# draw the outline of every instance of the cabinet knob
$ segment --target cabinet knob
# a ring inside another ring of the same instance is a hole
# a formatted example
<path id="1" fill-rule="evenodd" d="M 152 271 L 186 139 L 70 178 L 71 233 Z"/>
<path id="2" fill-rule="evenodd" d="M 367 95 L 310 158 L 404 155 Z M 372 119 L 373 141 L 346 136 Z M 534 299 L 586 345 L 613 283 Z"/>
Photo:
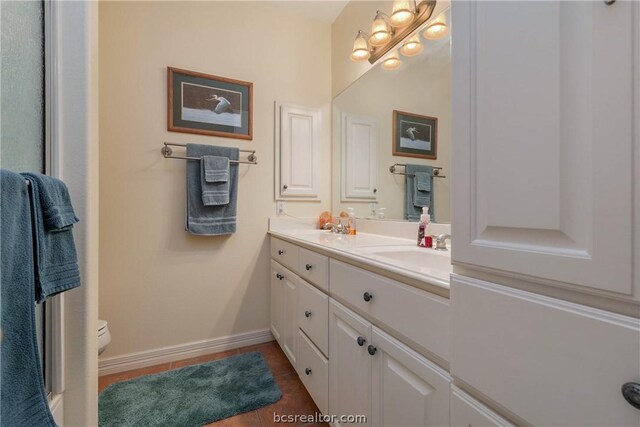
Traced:
<path id="1" fill-rule="evenodd" d="M 621 388 L 622 394 L 626 401 L 637 409 L 640 409 L 640 383 L 630 382 L 626 382 Z"/>
<path id="2" fill-rule="evenodd" d="M 306 264 L 305 267 L 306 270 L 309 271 L 314 267 L 310 264 Z"/>
<path id="3" fill-rule="evenodd" d="M 363 294 L 363 298 L 365 302 L 368 302 L 372 300 L 373 299 L 373 295 L 368 292 L 366 292 Z"/>
<path id="4" fill-rule="evenodd" d="M 609 6 L 610 5 L 614 4 L 617 1 L 615 0 L 604 0 L 604 3 Z"/>
<path id="5" fill-rule="evenodd" d="M 377 348 L 375 346 L 371 345 L 369 345 L 367 349 L 368 353 L 373 356 L 377 352 Z"/>
<path id="6" fill-rule="evenodd" d="M 280 280 L 283 280 L 284 276 L 282 274 L 276 273 L 276 277 Z"/>
<path id="7" fill-rule="evenodd" d="M 312 371 L 310 368 L 306 368 L 305 370 L 305 374 L 308 376 L 311 375 Z"/>
<path id="8" fill-rule="evenodd" d="M 312 312 L 308 310 L 307 309 L 304 313 L 307 318 L 311 317 L 312 313 Z"/>
<path id="9" fill-rule="evenodd" d="M 366 340 L 364 337 L 360 336 L 358 336 L 356 341 L 359 346 L 363 346 L 365 344 Z"/>
<path id="10" fill-rule="evenodd" d="M 283 185 L 283 189 L 285 190 L 288 189 L 288 185 L 284 184 L 286 185 Z"/>
<path id="11" fill-rule="evenodd" d="M 374 194 L 378 193 L 377 192 L 377 188 L 374 188 L 373 191 Z"/>
<path id="12" fill-rule="evenodd" d="M 278 250 L 278 255 L 282 255 L 286 252 L 284 250 Z"/>

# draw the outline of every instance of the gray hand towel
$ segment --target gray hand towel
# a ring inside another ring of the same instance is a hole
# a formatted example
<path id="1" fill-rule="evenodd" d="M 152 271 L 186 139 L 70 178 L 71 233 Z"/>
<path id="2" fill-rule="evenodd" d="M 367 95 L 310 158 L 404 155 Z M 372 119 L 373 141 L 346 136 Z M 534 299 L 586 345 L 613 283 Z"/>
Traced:
<path id="1" fill-rule="evenodd" d="M 34 220 L 34 231 L 37 255 L 36 264 L 36 300 L 40 302 L 59 293 L 80 286 L 80 276 L 75 245 L 72 232 L 73 224 L 79 221 L 73 209 L 67 187 L 62 181 L 48 176 L 32 173 L 26 173 L 21 175 L 31 183 L 31 203 Z"/>
<path id="2" fill-rule="evenodd" d="M 186 230 L 195 235 L 209 236 L 231 234 L 236 231 L 237 194 L 238 184 L 238 164 L 231 164 L 229 168 L 229 201 L 226 205 L 205 206 L 202 199 L 201 168 L 201 161 L 191 160 L 187 162 L 186 173 L 187 195 Z M 211 156 L 226 157 L 230 160 L 239 160 L 239 149 L 235 148 L 196 144 L 187 144 L 186 153 L 188 157 L 196 157 Z"/>
<path id="3" fill-rule="evenodd" d="M 415 172 L 414 177 L 414 196 L 413 200 L 414 206 L 422 208 L 426 206 L 430 206 L 431 192 L 431 183 L 432 177 L 430 173 L 424 172 Z"/>
<path id="4" fill-rule="evenodd" d="M 433 221 L 434 214 L 433 191 L 428 191 L 428 197 L 418 197 L 418 201 L 415 194 L 417 189 L 415 177 L 416 173 L 424 173 L 429 175 L 429 188 L 432 188 L 433 171 L 433 167 L 424 165 L 407 164 L 405 168 L 406 175 L 405 190 L 405 219 L 412 221 L 419 221 L 423 206 L 429 206 L 430 217 Z M 422 188 L 426 188 L 423 182 L 420 186 Z"/>
<path id="5" fill-rule="evenodd" d="M 21 175 L 0 169 L 0 235 L 0 287 L 2 339 L 0 343 L 0 384 L 0 403 L 1 425 L 6 426 L 57 426 L 50 412 L 45 393 L 36 337 L 35 306 L 34 301 L 35 273 L 34 244 L 30 203 L 27 184 Z"/>
<path id="6" fill-rule="evenodd" d="M 205 206 L 210 206 L 225 205 L 229 203 L 229 179 L 230 173 L 229 169 L 230 165 L 228 157 L 210 156 L 205 154 L 200 162 L 201 172 L 202 200 Z"/>

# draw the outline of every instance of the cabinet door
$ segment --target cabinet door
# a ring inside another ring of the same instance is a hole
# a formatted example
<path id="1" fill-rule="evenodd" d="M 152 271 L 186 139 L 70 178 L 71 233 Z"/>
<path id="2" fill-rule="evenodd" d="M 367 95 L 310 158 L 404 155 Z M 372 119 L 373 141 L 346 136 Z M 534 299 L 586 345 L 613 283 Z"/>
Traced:
<path id="1" fill-rule="evenodd" d="M 371 372 L 372 358 L 367 351 L 367 347 L 371 342 L 371 324 L 367 322 L 345 307 L 331 299 L 330 303 L 329 348 L 330 353 L 329 362 L 329 412 L 337 416 L 346 415 L 364 415 L 368 419 L 366 425 L 370 425 L 371 389 Z M 362 346 L 357 341 L 360 337 Z"/>
<path id="2" fill-rule="evenodd" d="M 283 269 L 275 262 L 271 261 L 270 297 L 270 328 L 273 335 L 277 342 L 282 346 L 283 344 L 284 308 L 284 278 Z"/>
<path id="3" fill-rule="evenodd" d="M 523 276 L 553 280 L 557 286 L 577 285 L 585 290 L 628 296 L 634 293 L 632 275 L 632 198 L 633 145 L 638 146 L 638 102 L 639 67 L 638 2 L 550 2 L 453 2 L 452 7 L 452 26 L 453 112 L 456 124 L 453 130 L 453 177 L 455 243 L 452 252 L 453 261 Z"/>
<path id="4" fill-rule="evenodd" d="M 342 201 L 365 199 L 373 200 L 377 198 L 378 174 L 378 127 L 374 118 L 359 116 L 343 113 L 342 118 L 343 133 L 342 150 Z"/>
<path id="5" fill-rule="evenodd" d="M 296 367 L 297 341 L 298 332 L 297 317 L 297 284 L 298 278 L 290 272 L 284 273 L 283 286 L 283 330 L 282 347 L 285 354 L 286 354 L 294 368 Z"/>
<path id="6" fill-rule="evenodd" d="M 373 326 L 372 341 L 376 351 L 373 357 L 372 386 L 372 425 L 377 426 L 449 426 L 449 392 L 450 378 L 446 372 L 406 346 Z"/>
<path id="7" fill-rule="evenodd" d="M 320 156 L 320 110 L 282 105 L 279 109 L 280 115 L 280 162 L 279 187 L 276 192 L 277 198 L 285 198 L 289 197 L 317 199 L 319 194 L 318 188 L 322 163 Z"/>

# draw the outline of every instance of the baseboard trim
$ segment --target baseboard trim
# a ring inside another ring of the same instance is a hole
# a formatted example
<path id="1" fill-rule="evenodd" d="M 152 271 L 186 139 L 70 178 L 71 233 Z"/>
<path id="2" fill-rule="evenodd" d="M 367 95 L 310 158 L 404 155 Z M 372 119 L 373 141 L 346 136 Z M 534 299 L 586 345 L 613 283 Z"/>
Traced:
<path id="1" fill-rule="evenodd" d="M 264 329 L 249 332 L 172 346 L 99 359 L 99 376 L 112 374 L 180 360 L 257 344 L 273 341 L 274 339 L 269 329 Z"/>

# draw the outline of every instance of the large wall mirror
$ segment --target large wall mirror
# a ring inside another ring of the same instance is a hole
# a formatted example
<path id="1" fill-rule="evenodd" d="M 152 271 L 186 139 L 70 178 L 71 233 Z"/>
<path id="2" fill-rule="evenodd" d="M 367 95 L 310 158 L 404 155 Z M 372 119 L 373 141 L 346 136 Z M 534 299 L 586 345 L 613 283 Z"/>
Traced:
<path id="1" fill-rule="evenodd" d="M 333 177 L 332 206 L 334 214 L 353 206 L 358 217 L 416 221 L 422 204 L 432 204 L 432 221 L 449 224 L 451 218 L 450 199 L 451 149 L 451 46 L 449 34 L 435 40 L 424 37 L 424 31 L 431 23 L 431 19 L 408 42 L 419 42 L 421 46 L 414 47 L 413 56 L 403 56 L 399 46 L 386 57 L 399 60 L 400 64 L 388 60 L 388 66 L 378 63 L 333 99 L 332 117 L 333 123 L 332 139 L 333 145 L 332 173 Z M 450 24 L 449 10 L 434 18 Z M 431 172 L 435 175 L 432 179 L 425 179 L 425 169 L 428 177 Z M 395 174 L 389 170 L 395 165 Z"/>

